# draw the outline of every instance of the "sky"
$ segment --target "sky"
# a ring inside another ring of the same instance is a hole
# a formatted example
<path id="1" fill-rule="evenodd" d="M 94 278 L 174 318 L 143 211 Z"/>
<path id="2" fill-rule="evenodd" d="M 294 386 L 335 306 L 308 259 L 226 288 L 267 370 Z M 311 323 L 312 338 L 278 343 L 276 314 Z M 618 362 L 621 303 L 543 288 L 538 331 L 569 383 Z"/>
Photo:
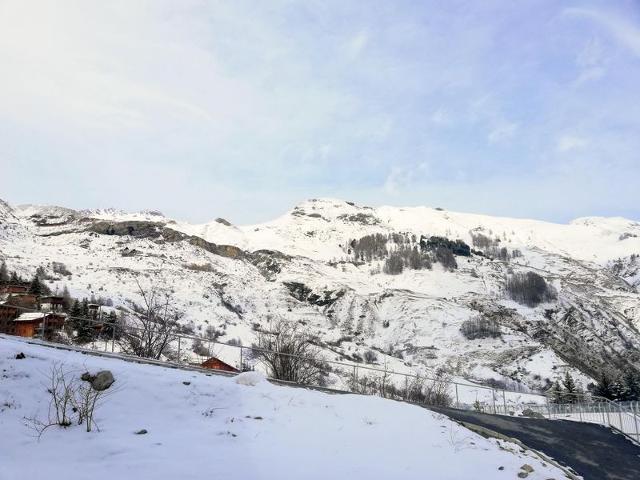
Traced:
<path id="1" fill-rule="evenodd" d="M 425 205 L 453 210 L 566 222 L 579 216 L 606 215 L 640 219 L 640 1 L 435 1 L 259 0 L 207 1 L 182 0 L 70 1 L 0 0 L 0 198 L 12 203 L 56 204 L 74 208 L 154 209 L 181 220 L 204 222 L 220 216 L 239 224 L 272 220 L 307 198 L 334 197 L 369 205 Z"/>

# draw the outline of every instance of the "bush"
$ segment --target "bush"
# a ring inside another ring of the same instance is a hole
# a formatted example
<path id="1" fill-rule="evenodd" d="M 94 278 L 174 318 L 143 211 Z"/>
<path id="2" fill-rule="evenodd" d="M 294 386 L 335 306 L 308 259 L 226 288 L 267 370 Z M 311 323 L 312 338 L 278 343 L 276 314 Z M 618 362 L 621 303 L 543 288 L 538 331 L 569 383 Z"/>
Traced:
<path id="1" fill-rule="evenodd" d="M 441 264 L 444 269 L 451 271 L 457 268 L 457 263 L 453 254 L 451 250 L 442 246 L 438 246 L 436 250 L 435 255 L 437 262 Z"/>
<path id="2" fill-rule="evenodd" d="M 498 338 L 501 336 L 500 325 L 494 320 L 481 317 L 466 320 L 459 329 L 464 337 L 470 340 L 489 338 Z"/>
<path id="3" fill-rule="evenodd" d="M 386 259 L 384 265 L 383 270 L 385 274 L 394 275 L 401 274 L 403 271 L 404 263 L 402 258 L 399 254 L 393 253 Z"/>
<path id="4" fill-rule="evenodd" d="M 364 357 L 365 362 L 370 364 L 376 362 L 378 358 L 376 353 L 371 350 L 369 350 L 365 352 Z"/>
<path id="5" fill-rule="evenodd" d="M 541 303 L 551 301 L 557 299 L 557 294 L 555 290 L 552 286 L 548 285 L 544 278 L 533 272 L 517 273 L 508 278 L 506 282 L 506 291 L 511 299 L 521 304 L 531 307 L 535 307 Z"/>
<path id="6" fill-rule="evenodd" d="M 253 357 L 267 367 L 270 376 L 276 379 L 305 384 L 321 384 L 323 366 L 319 348 L 314 345 L 309 334 L 299 331 L 296 325 L 280 320 L 273 325 L 270 332 L 258 332 L 257 337 L 257 343 L 253 352 Z"/>

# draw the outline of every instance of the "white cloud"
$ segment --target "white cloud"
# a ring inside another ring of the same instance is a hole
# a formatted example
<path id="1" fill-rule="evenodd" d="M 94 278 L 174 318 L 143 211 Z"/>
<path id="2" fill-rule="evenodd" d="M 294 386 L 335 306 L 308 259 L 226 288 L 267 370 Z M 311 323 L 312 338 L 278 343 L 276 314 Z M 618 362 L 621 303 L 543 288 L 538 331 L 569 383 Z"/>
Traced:
<path id="1" fill-rule="evenodd" d="M 360 31 L 349 40 L 347 44 L 347 51 L 350 58 L 353 59 L 357 58 L 366 47 L 369 41 L 369 37 L 366 31 Z"/>
<path id="2" fill-rule="evenodd" d="M 640 57 L 640 28 L 627 18 L 614 13 L 590 9 L 578 8 L 567 8 L 564 12 L 569 15 L 579 16 L 588 18 L 605 27 L 614 38 L 622 45 L 632 51 L 635 55 Z"/>
<path id="3" fill-rule="evenodd" d="M 512 139 L 517 131 L 518 125 L 514 123 L 510 122 L 504 122 L 497 125 L 489 132 L 488 137 L 488 142 L 491 144 L 500 144 L 505 143 Z"/>
<path id="4" fill-rule="evenodd" d="M 587 147 L 589 143 L 587 139 L 580 137 L 572 135 L 563 135 L 558 139 L 556 147 L 557 151 L 562 153 L 574 150 L 578 150 L 583 149 Z"/>

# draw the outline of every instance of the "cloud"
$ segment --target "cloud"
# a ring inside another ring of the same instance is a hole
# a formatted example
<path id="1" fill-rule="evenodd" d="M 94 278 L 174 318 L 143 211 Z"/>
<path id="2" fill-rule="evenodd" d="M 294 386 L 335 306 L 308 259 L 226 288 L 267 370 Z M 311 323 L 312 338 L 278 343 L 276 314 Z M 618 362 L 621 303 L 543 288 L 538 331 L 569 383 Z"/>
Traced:
<path id="1" fill-rule="evenodd" d="M 514 123 L 504 122 L 506 123 L 501 123 L 494 127 L 489 133 L 487 139 L 490 144 L 502 144 L 507 142 L 513 138 L 517 131 L 518 125 Z"/>
<path id="2" fill-rule="evenodd" d="M 576 136 L 570 135 L 563 135 L 558 139 L 556 149 L 558 152 L 562 153 L 570 151 L 583 149 L 587 147 L 589 143 L 587 139 Z"/>
<path id="3" fill-rule="evenodd" d="M 366 47 L 369 41 L 369 37 L 367 33 L 362 31 L 351 37 L 347 44 L 347 51 L 350 58 L 354 59 L 359 56 Z"/>
<path id="4" fill-rule="evenodd" d="M 631 21 L 628 16 L 622 16 L 616 13 L 584 8 L 568 8 L 564 10 L 565 14 L 569 15 L 582 17 L 590 19 L 602 26 L 622 45 L 629 49 L 635 55 L 640 57 L 640 28 Z"/>

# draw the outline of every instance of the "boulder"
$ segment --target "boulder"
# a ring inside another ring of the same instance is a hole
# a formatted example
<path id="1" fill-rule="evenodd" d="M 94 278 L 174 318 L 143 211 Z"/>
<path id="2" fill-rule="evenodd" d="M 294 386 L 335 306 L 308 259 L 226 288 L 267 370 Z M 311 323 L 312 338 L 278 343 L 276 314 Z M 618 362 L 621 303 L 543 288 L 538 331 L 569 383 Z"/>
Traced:
<path id="1" fill-rule="evenodd" d="M 92 375 L 90 373 L 86 372 L 81 375 L 81 380 L 89 382 L 94 390 L 99 391 L 103 391 L 109 388 L 113 384 L 115 380 L 112 373 L 108 370 L 104 370 Z"/>

